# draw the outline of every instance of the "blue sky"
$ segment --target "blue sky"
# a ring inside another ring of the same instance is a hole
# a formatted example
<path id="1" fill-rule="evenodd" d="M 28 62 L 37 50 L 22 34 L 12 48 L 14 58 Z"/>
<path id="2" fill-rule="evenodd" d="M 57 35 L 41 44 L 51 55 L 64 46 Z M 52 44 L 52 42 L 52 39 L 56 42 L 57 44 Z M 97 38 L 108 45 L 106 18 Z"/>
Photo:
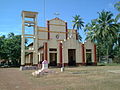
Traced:
<path id="1" fill-rule="evenodd" d="M 56 17 L 54 14 L 55 12 L 59 12 L 60 14 L 61 15 L 57 16 L 63 20 L 68 22 L 68 27 L 71 28 L 72 28 L 72 16 L 75 16 L 76 14 L 80 15 L 85 23 L 85 24 L 89 22 L 93 19 L 97 18 L 98 16 L 97 12 L 99 12 L 103 10 L 104 9 L 108 11 L 110 11 L 114 13 L 114 15 L 117 15 L 118 13 L 116 9 L 115 11 L 114 5 L 118 0 L 45 0 L 45 20 L 49 20 Z M 22 23 L 21 16 L 21 11 L 23 10 L 30 11 L 34 11 L 39 12 L 38 21 L 38 25 L 41 26 L 45 26 L 44 17 L 44 0 L 0 0 L 0 35 L 6 34 L 10 32 L 14 32 L 16 34 L 21 34 L 21 21 Z M 85 37 L 84 32 L 82 31 L 80 31 L 81 34 L 84 39 Z"/>

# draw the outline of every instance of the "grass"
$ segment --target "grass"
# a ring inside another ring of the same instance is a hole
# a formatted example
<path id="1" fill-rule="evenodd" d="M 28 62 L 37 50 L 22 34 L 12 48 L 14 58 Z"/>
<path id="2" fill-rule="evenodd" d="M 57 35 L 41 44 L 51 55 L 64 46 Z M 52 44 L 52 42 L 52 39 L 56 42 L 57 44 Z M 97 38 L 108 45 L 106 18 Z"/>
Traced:
<path id="1" fill-rule="evenodd" d="M 96 65 L 101 66 L 120 66 L 120 64 L 114 63 L 99 63 Z"/>
<path id="2" fill-rule="evenodd" d="M 31 82 L 35 84 L 37 88 L 38 87 L 42 87 L 45 90 L 118 90 L 120 89 L 119 85 L 120 81 L 119 76 L 120 78 L 120 73 L 113 73 L 108 71 L 113 70 L 120 70 L 120 66 L 90 66 L 84 67 L 86 66 L 82 66 L 78 67 L 70 68 L 65 68 L 65 71 L 61 73 L 60 70 L 60 68 L 50 68 L 50 70 L 53 70 L 57 72 L 56 74 L 52 74 L 41 76 L 40 78 L 36 78 L 31 75 L 31 74 L 33 71 L 34 70 L 29 71 L 25 71 L 21 72 L 24 73 L 28 79 L 29 77 L 31 81 Z"/>

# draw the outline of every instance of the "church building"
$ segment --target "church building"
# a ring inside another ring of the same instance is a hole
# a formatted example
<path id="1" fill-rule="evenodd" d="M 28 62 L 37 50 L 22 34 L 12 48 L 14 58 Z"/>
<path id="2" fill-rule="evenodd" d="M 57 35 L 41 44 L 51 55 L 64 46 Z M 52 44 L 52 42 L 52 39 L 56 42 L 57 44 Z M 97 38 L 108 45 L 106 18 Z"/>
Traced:
<path id="1" fill-rule="evenodd" d="M 79 41 L 77 35 L 77 31 L 72 29 L 68 29 L 67 22 L 64 21 L 59 18 L 54 18 L 45 22 L 47 23 L 46 27 L 41 27 L 37 25 L 37 17 L 38 13 L 37 12 L 23 11 L 22 14 L 22 36 L 21 55 L 21 64 L 22 66 L 27 65 L 36 65 L 40 63 L 44 60 L 47 60 L 49 64 L 49 66 L 62 66 L 62 65 L 66 66 L 70 66 L 87 65 L 97 65 L 96 54 L 96 45 L 89 40 L 83 43 Z M 33 40 L 33 42 L 28 45 L 27 44 L 27 48 L 24 43 L 26 38 L 34 39 Z M 33 27 L 33 32 L 34 33 L 30 34 L 25 33 L 26 28 L 30 28 Z"/>

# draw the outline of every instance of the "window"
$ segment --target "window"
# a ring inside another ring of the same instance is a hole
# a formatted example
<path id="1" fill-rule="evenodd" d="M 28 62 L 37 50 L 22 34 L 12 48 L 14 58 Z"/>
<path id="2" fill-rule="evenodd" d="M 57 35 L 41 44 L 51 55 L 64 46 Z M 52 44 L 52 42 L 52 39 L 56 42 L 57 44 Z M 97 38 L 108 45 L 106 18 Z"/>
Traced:
<path id="1" fill-rule="evenodd" d="M 58 50 L 54 48 L 50 48 L 49 51 L 56 51 Z"/>
<path id="2" fill-rule="evenodd" d="M 91 52 L 93 50 L 89 49 L 86 49 L 86 52 Z"/>

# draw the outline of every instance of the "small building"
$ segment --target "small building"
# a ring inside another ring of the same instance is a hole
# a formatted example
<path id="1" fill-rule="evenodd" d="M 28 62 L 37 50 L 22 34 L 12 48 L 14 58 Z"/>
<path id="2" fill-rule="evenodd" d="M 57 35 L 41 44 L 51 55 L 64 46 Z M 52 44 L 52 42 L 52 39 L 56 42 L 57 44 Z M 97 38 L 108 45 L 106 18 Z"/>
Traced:
<path id="1" fill-rule="evenodd" d="M 97 65 L 96 56 L 96 45 L 89 40 L 83 43 L 80 42 L 77 37 L 77 31 L 72 29 L 68 29 L 67 22 L 64 21 L 58 18 L 53 18 L 55 19 L 48 20 L 47 23 L 47 27 L 41 27 L 37 26 L 37 35 L 38 41 L 37 46 L 38 44 L 38 49 L 37 56 L 38 54 L 38 59 L 35 59 L 33 58 L 34 52 L 30 52 L 26 54 L 25 53 L 25 58 L 21 65 L 34 65 L 38 64 L 44 60 L 47 60 L 49 64 L 49 66 L 63 66 L 61 65 L 69 66 L 86 65 Z M 34 44 L 34 42 L 28 45 L 28 50 L 33 50 Z M 35 60 L 37 61 L 34 61 Z M 37 63 L 34 63 L 35 62 Z"/>

